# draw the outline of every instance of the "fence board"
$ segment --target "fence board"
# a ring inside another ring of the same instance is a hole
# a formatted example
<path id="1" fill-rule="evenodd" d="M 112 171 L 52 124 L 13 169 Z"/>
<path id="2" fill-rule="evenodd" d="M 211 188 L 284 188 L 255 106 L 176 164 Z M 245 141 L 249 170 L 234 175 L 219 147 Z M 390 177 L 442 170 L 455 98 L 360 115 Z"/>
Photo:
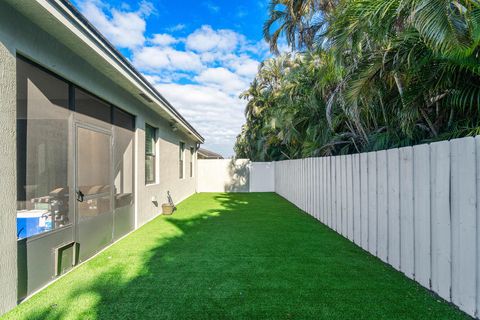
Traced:
<path id="1" fill-rule="evenodd" d="M 342 193 L 342 179 L 341 175 L 342 169 L 342 165 L 341 156 L 336 156 L 336 210 L 336 231 L 341 234 L 342 228 Z"/>
<path id="2" fill-rule="evenodd" d="M 480 136 L 475 137 L 476 153 L 475 152 L 476 158 L 476 212 L 477 222 L 475 230 L 476 230 L 476 235 L 477 239 L 476 244 L 476 259 L 475 263 L 476 269 L 476 307 L 475 314 L 478 319 L 480 316 L 480 256 L 480 233 L 478 229 L 480 226 Z"/>
<path id="3" fill-rule="evenodd" d="M 324 175 L 324 187 L 323 192 L 324 196 L 323 207 L 323 219 L 324 219 L 323 223 L 328 226 L 329 226 L 329 215 L 330 205 L 329 201 L 328 192 L 329 191 L 331 186 L 330 185 L 329 174 L 330 169 L 329 165 L 330 159 L 329 157 L 325 157 L 324 159 L 323 157 Z"/>
<path id="4" fill-rule="evenodd" d="M 317 194 L 317 170 L 315 158 L 311 158 L 311 169 L 313 173 L 314 174 L 311 174 L 310 186 L 311 184 L 310 199 L 310 208 L 312 217 L 317 218 L 316 213 L 316 209 L 315 205 Z"/>
<path id="5" fill-rule="evenodd" d="M 332 157 L 331 160 L 331 167 L 332 165 L 331 172 L 331 225 L 332 229 L 336 231 L 336 189 L 336 157 Z"/>
<path id="6" fill-rule="evenodd" d="M 312 216 L 316 218 L 317 220 L 317 215 L 316 204 L 318 197 L 318 171 L 316 158 L 312 158 L 311 162 L 312 166 L 312 170 L 314 173 L 311 180 L 312 190 L 310 193 L 311 195 L 311 202 L 310 200 L 311 206 Z"/>
<path id="7" fill-rule="evenodd" d="M 311 174 L 308 173 L 311 173 L 311 158 L 308 158 L 305 164 L 304 175 L 306 181 L 305 186 L 306 184 L 305 195 L 305 211 L 309 214 L 311 215 L 310 198 L 311 192 L 310 194 L 311 186 Z"/>
<path id="8" fill-rule="evenodd" d="M 287 160 L 289 161 L 286 161 L 287 165 L 286 169 L 288 177 L 290 177 L 292 180 L 292 182 L 286 184 L 286 194 L 290 202 L 294 202 L 291 199 L 291 191 L 292 185 L 291 187 L 293 180 L 293 173 L 291 170 L 291 160 Z M 286 180 L 286 177 L 285 178 Z"/>
<path id="9" fill-rule="evenodd" d="M 320 220 L 319 215 L 319 209 L 318 205 L 321 200 L 321 196 L 320 191 L 321 187 L 320 178 L 320 159 L 318 158 L 313 158 L 313 166 L 315 174 L 314 173 L 312 183 L 314 187 L 312 203 L 312 207 L 313 215 L 315 219 Z"/>
<path id="10" fill-rule="evenodd" d="M 311 162 L 311 158 L 308 158 L 306 162 L 305 172 L 306 184 L 306 188 L 305 192 L 306 196 L 306 212 L 310 215 L 312 215 L 311 204 L 311 191 L 312 187 L 311 182 L 312 174 L 311 176 L 312 171 Z"/>
<path id="11" fill-rule="evenodd" d="M 368 250 L 368 216 L 369 218 L 368 211 L 368 158 L 366 153 L 362 153 L 360 156 L 360 171 L 361 193 L 361 213 L 360 217 L 361 223 L 361 247 L 366 250 Z"/>
<path id="12" fill-rule="evenodd" d="M 327 226 L 331 227 L 332 229 L 331 216 L 332 207 L 331 194 L 332 187 L 331 176 L 332 169 L 331 164 L 331 157 L 327 157 L 329 158 L 326 158 L 326 177 L 327 181 L 326 186 L 327 186 L 326 191 L 326 197 L 327 195 L 326 204 L 326 212 Z"/>
<path id="13" fill-rule="evenodd" d="M 328 193 L 330 189 L 329 180 L 330 166 L 329 168 L 330 157 L 327 157 L 323 158 L 323 164 L 324 170 L 323 168 L 325 185 L 323 192 L 324 196 L 324 202 L 323 206 L 324 210 L 323 214 L 324 218 L 324 222 L 327 226 L 328 225 L 329 219 L 328 217 L 329 213 L 329 198 Z"/>
<path id="14" fill-rule="evenodd" d="M 298 197 L 300 186 L 298 185 L 300 182 L 300 172 L 298 166 L 299 161 L 298 160 L 294 160 L 293 159 L 292 164 L 294 171 L 294 176 L 295 174 L 293 181 L 295 181 L 295 187 L 292 186 L 292 189 L 294 193 L 294 198 L 293 196 L 294 201 L 293 202 L 297 207 L 299 206 Z"/>
<path id="15" fill-rule="evenodd" d="M 319 163 L 319 183 L 320 187 L 319 190 L 320 196 L 318 204 L 319 219 L 323 224 L 324 222 L 324 207 L 325 197 L 324 193 L 325 185 L 324 162 L 325 158 L 324 159 L 323 157 L 318 159 Z"/>
<path id="16" fill-rule="evenodd" d="M 476 173 L 475 150 L 475 140 L 472 138 L 464 138 L 451 141 L 451 206 L 452 240 L 452 301 L 468 314 L 473 315 L 475 311 L 476 303 L 476 232 Z"/>
<path id="17" fill-rule="evenodd" d="M 346 161 L 346 156 L 342 154 L 341 159 L 341 177 L 342 181 L 341 186 L 341 207 L 342 229 L 342 235 L 347 238 L 347 230 L 348 226 L 347 217 L 347 182 Z"/>
<path id="18" fill-rule="evenodd" d="M 313 158 L 308 158 L 308 166 L 306 172 L 305 171 L 308 181 L 308 187 L 307 191 L 308 197 L 308 205 L 307 210 L 308 208 L 308 212 L 312 217 L 316 217 L 313 211 L 314 206 L 313 205 L 313 194 L 315 190 L 313 183 L 315 176 L 316 173 L 313 164 Z"/>
<path id="19" fill-rule="evenodd" d="M 311 215 L 310 206 L 310 191 L 311 187 L 310 182 L 311 175 L 306 172 L 312 173 L 311 172 L 310 162 L 311 158 L 307 158 L 304 162 L 304 169 L 305 187 L 305 191 L 304 189 L 305 195 L 305 212 L 306 212 L 310 215 Z"/>
<path id="20" fill-rule="evenodd" d="M 304 166 L 303 165 L 304 159 L 301 159 L 297 160 L 297 163 L 300 174 L 299 175 L 299 182 L 301 185 L 299 189 L 297 202 L 299 207 L 303 210 L 304 210 L 303 202 L 303 198 L 305 186 L 303 176 L 303 170 Z"/>
<path id="21" fill-rule="evenodd" d="M 376 255 L 377 253 L 377 181 L 376 152 L 369 152 L 368 155 L 368 229 L 369 239 L 368 241 L 369 245 L 368 249 L 371 254 Z"/>
<path id="22" fill-rule="evenodd" d="M 319 205 L 318 205 L 321 199 L 320 188 L 320 160 L 319 158 L 315 158 L 313 159 L 313 163 L 315 170 L 315 174 L 313 182 L 315 189 L 313 195 L 314 195 L 313 202 L 313 209 L 314 215 L 317 220 L 321 220 L 319 218 Z"/>
<path id="23" fill-rule="evenodd" d="M 292 174 L 292 182 L 289 188 L 290 190 L 290 198 L 292 199 L 291 202 L 296 205 L 297 205 L 296 200 L 296 190 L 294 190 L 299 188 L 297 188 L 292 187 L 295 185 L 295 187 L 297 182 L 298 184 L 298 174 L 296 171 L 296 160 L 290 160 L 290 174 Z"/>
<path id="24" fill-rule="evenodd" d="M 337 176 L 339 183 L 338 185 L 337 183 L 337 197 L 338 195 L 337 204 L 337 225 L 338 231 L 342 236 L 344 235 L 343 231 L 344 227 L 343 222 L 343 213 L 344 215 L 343 206 L 344 206 L 343 199 L 343 178 L 344 170 L 343 155 L 336 157 L 338 158 L 337 162 L 338 164 L 337 171 L 338 171 Z"/>
<path id="25" fill-rule="evenodd" d="M 300 160 L 296 160 L 296 164 L 298 172 L 299 172 L 298 176 L 298 180 L 299 186 L 297 193 L 297 198 L 296 200 L 297 206 L 303 210 L 302 198 L 304 186 L 303 181 L 303 159 L 298 159 Z"/>
<path id="26" fill-rule="evenodd" d="M 309 213 L 308 210 L 308 198 L 309 200 L 308 188 L 309 178 L 306 173 L 308 169 L 310 160 L 309 158 L 305 159 L 302 159 L 302 171 L 303 189 L 302 193 L 303 207 L 303 211 Z"/>
<path id="27" fill-rule="evenodd" d="M 346 175 L 347 197 L 347 235 L 349 240 L 353 241 L 354 234 L 353 229 L 353 185 L 352 162 L 352 155 L 348 155 L 346 158 Z"/>
<path id="28" fill-rule="evenodd" d="M 301 174 L 301 183 L 302 187 L 301 190 L 300 199 L 301 209 L 306 212 L 306 195 L 307 195 L 306 191 L 307 187 L 305 171 L 306 171 L 306 159 L 302 159 L 300 160 Z"/>
<path id="29" fill-rule="evenodd" d="M 300 186 L 298 186 L 298 183 L 300 183 L 300 174 L 298 166 L 298 160 L 292 160 L 292 167 L 294 174 L 293 180 L 295 183 L 295 184 L 291 186 L 293 193 L 293 202 L 298 208 L 298 195 L 300 188 Z"/>
<path id="30" fill-rule="evenodd" d="M 447 301 L 451 300 L 450 294 L 451 284 L 451 234 L 450 211 L 450 145 L 448 141 L 433 143 L 431 146 L 430 166 L 431 172 L 431 219 L 432 262 L 431 267 L 432 290 Z"/>
<path id="31" fill-rule="evenodd" d="M 400 162 L 400 213 L 401 251 L 400 249 L 401 257 L 401 270 L 404 274 L 413 279 L 414 275 L 414 229 L 413 222 L 414 218 L 413 203 L 413 154 L 412 147 L 405 147 L 400 149 L 399 148 Z"/>
<path id="32" fill-rule="evenodd" d="M 331 220 L 333 230 L 337 231 L 337 182 L 338 184 L 337 175 L 337 157 L 332 157 L 331 161 L 332 165 L 332 200 L 331 198 L 332 204 L 332 222 Z"/>
<path id="33" fill-rule="evenodd" d="M 353 154 L 353 164 L 352 162 L 353 174 L 353 221 L 354 241 L 357 245 L 361 245 L 361 203 L 360 196 L 361 198 L 360 175 L 360 156 L 357 154 Z"/>
<path id="34" fill-rule="evenodd" d="M 296 172 L 296 168 L 295 163 L 297 163 L 293 160 L 290 160 L 289 163 L 289 167 L 290 165 L 289 171 L 291 175 L 292 179 L 292 183 L 289 184 L 289 191 L 290 189 L 289 195 L 290 199 L 293 199 L 290 201 L 296 205 L 296 188 L 297 190 L 295 182 L 296 183 L 298 183 L 298 175 Z M 295 189 L 294 187 L 295 185 Z"/>
<path id="35" fill-rule="evenodd" d="M 420 145 L 413 148 L 414 170 L 414 231 L 415 233 L 414 237 L 415 271 L 415 280 L 424 286 L 430 288 L 431 262 L 431 251 L 430 232 L 431 228 L 430 213 L 430 151 L 428 145 Z"/>
<path id="36" fill-rule="evenodd" d="M 388 188 L 387 171 L 387 156 L 386 151 L 378 151 L 377 154 L 377 247 L 378 257 L 385 262 L 389 261 L 388 260 L 388 199 L 387 192 Z"/>
<path id="37" fill-rule="evenodd" d="M 318 158 L 317 161 L 317 170 L 318 192 L 318 198 L 316 203 L 317 211 L 317 219 L 323 223 L 323 219 L 322 215 L 323 211 L 322 209 L 324 199 L 323 194 L 324 185 L 323 178 L 324 177 L 323 172 L 323 158 Z"/>
<path id="38" fill-rule="evenodd" d="M 295 173 L 293 169 L 293 162 L 294 161 L 290 160 L 288 162 L 288 174 L 290 175 L 291 179 L 291 183 L 288 184 L 288 194 L 290 200 L 291 198 L 290 202 L 294 203 L 293 190 L 293 185 L 296 181 Z"/>
<path id="39" fill-rule="evenodd" d="M 388 263 L 396 269 L 400 269 L 400 195 L 399 151 L 398 149 L 392 149 L 387 151 L 388 188 L 388 232 Z"/>
<path id="40" fill-rule="evenodd" d="M 324 200 L 323 193 L 324 186 L 323 177 L 324 177 L 323 172 L 323 158 L 318 158 L 317 160 L 318 176 L 318 199 L 316 204 L 317 208 L 317 216 L 319 221 L 323 222 L 323 215 L 322 217 L 323 211 L 323 204 Z"/>

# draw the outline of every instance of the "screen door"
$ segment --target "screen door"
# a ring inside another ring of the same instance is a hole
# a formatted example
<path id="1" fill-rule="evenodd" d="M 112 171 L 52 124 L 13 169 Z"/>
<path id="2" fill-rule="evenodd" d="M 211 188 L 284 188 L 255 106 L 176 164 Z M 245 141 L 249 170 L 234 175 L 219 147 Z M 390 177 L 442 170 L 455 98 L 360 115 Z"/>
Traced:
<path id="1" fill-rule="evenodd" d="M 79 260 L 82 261 L 93 255 L 107 245 L 112 242 L 113 224 L 113 211 L 112 146 L 112 138 L 111 133 L 103 129 L 91 126 L 77 124 L 76 129 L 76 215 L 77 219 L 76 230 L 76 236 L 79 247 Z"/>

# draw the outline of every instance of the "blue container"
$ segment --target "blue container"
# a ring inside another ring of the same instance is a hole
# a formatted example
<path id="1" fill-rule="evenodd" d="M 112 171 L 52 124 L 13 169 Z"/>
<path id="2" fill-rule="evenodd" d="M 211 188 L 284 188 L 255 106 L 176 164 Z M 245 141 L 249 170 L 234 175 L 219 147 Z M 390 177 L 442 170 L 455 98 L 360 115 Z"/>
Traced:
<path id="1" fill-rule="evenodd" d="M 45 217 L 41 217 L 47 212 L 43 210 L 31 210 L 33 211 L 19 212 L 17 215 L 17 235 L 19 239 L 29 237 L 47 231 L 51 229 L 51 225 L 50 221 L 45 221 Z"/>

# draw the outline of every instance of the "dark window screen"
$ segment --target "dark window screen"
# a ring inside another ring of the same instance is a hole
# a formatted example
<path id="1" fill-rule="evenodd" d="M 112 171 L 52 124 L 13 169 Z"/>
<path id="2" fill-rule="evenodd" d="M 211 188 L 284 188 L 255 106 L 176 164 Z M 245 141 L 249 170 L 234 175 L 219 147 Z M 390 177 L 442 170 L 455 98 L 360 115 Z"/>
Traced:
<path id="1" fill-rule="evenodd" d="M 111 106 L 97 98 L 77 88 L 75 90 L 75 111 L 108 123 L 112 122 L 111 121 Z"/>
<path id="2" fill-rule="evenodd" d="M 156 137 L 156 128 L 146 124 L 145 129 L 145 139 L 146 137 L 145 145 L 145 182 L 148 184 L 155 182 L 156 172 L 156 155 L 155 151 Z"/>
<path id="3" fill-rule="evenodd" d="M 128 113 L 117 108 L 114 108 L 113 123 L 115 126 L 123 128 L 132 131 L 136 130 L 135 129 L 135 117 L 132 115 Z"/>
<path id="4" fill-rule="evenodd" d="M 65 226 L 70 223 L 69 217 L 68 196 L 70 186 L 68 173 L 69 167 L 69 124 L 70 112 L 68 108 L 69 84 L 45 71 L 19 58 L 17 62 L 17 101 L 18 107 L 17 120 L 17 238 L 24 238 Z"/>

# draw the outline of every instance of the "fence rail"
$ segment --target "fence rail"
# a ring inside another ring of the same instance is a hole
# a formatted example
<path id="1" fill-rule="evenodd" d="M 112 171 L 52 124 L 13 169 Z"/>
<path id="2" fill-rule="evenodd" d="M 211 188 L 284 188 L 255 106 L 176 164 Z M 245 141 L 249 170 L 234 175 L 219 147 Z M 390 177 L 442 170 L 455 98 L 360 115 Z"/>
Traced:
<path id="1" fill-rule="evenodd" d="M 478 316 L 480 312 L 480 183 L 480 137 L 469 137 L 449 141 L 352 155 L 280 161 L 275 163 L 274 191 L 342 235 L 448 301 L 453 303 L 471 316 Z"/>

